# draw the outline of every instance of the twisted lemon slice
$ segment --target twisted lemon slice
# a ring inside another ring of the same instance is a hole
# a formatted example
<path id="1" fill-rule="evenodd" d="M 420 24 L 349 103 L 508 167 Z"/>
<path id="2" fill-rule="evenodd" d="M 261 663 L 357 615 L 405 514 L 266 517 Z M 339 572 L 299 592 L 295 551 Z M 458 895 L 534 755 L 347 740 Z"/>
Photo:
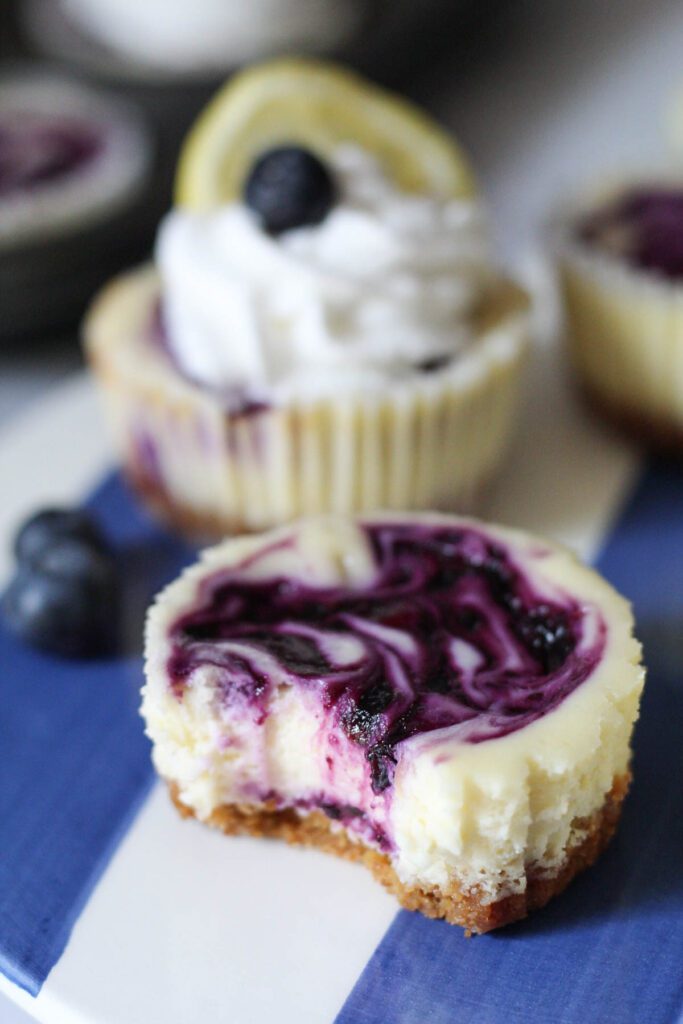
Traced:
<path id="1" fill-rule="evenodd" d="M 351 72 L 331 64 L 303 59 L 279 59 L 252 68 L 234 77 L 217 95 L 190 133 L 181 154 L 176 182 L 176 200 L 180 206 L 203 211 L 236 199 L 255 156 L 273 146 L 283 143 L 301 144 L 326 157 L 339 145 L 348 142 L 357 144 L 377 157 L 387 174 L 406 192 L 425 192 L 444 197 L 472 195 L 475 181 L 463 153 L 443 129 L 411 104 L 388 93 Z"/>

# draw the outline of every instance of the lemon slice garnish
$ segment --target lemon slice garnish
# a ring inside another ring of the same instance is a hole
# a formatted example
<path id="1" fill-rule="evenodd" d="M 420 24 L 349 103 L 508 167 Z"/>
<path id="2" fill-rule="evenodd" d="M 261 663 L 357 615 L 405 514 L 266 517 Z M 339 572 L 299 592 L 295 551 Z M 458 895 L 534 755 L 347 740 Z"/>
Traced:
<path id="1" fill-rule="evenodd" d="M 448 133 L 413 105 L 375 86 L 354 73 L 323 61 L 290 58 L 266 62 L 236 75 L 216 95 L 191 130 L 181 152 L 176 181 L 176 201 L 180 206 L 201 212 L 237 200 L 254 159 L 270 147 L 286 144 L 303 145 L 324 158 L 342 143 L 355 144 L 372 153 L 399 188 L 407 192 L 432 194 L 444 198 L 469 196 L 475 191 L 474 179 L 464 155 Z"/>

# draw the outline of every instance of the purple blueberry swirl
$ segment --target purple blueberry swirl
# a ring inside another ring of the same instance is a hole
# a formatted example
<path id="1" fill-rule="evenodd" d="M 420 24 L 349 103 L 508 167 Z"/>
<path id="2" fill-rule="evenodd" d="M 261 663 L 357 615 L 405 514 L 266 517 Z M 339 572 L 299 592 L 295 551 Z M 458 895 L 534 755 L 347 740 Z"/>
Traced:
<path id="1" fill-rule="evenodd" d="M 58 182 L 91 163 L 102 150 L 103 142 L 101 131 L 94 125 L 81 120 L 31 115 L 22 117 L 14 113 L 0 118 L 0 199 L 31 192 L 40 187 Z"/>
<path id="2" fill-rule="evenodd" d="M 265 719 L 273 679 L 263 667 L 263 653 L 275 661 L 293 684 L 316 689 L 324 706 L 349 739 L 364 749 L 375 793 L 383 792 L 392 782 L 399 744 L 410 737 L 455 725 L 463 742 L 477 743 L 516 732 L 554 709 L 590 675 L 602 656 L 607 628 L 600 617 L 597 630 L 585 631 L 586 608 L 567 594 L 550 600 L 536 591 L 529 578 L 502 545 L 474 527 L 396 522 L 364 526 L 376 560 L 376 576 L 370 586 L 313 587 L 300 578 L 247 579 L 244 565 L 212 574 L 202 582 L 194 607 L 173 623 L 168 667 L 171 686 L 180 700 L 192 670 L 209 663 L 221 670 L 220 690 L 227 701 L 239 697 L 259 707 Z M 361 653 L 351 662 L 330 655 L 334 637 L 354 638 Z"/>
<path id="3" fill-rule="evenodd" d="M 670 186 L 651 186 L 630 189 L 608 204 L 584 217 L 578 225 L 578 235 L 583 241 L 617 255 L 633 267 L 650 271 L 672 280 L 683 280 L 683 189 Z"/>

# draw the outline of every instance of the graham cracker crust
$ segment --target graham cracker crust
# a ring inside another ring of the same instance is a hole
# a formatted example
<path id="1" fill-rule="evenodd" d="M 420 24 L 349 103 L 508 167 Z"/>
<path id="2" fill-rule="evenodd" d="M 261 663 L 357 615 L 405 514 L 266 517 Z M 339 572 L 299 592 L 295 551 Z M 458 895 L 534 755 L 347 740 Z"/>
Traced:
<path id="1" fill-rule="evenodd" d="M 579 381 L 579 387 L 584 401 L 589 408 L 615 429 L 635 442 L 642 445 L 663 456 L 679 459 L 683 459 L 683 427 L 672 419 L 656 414 L 651 414 L 607 400 L 585 381 Z"/>
<path id="2" fill-rule="evenodd" d="M 430 918 L 439 918 L 463 927 L 467 933 L 484 933 L 522 919 L 564 890 L 575 876 L 593 864 L 614 835 L 631 778 L 628 774 L 616 777 L 601 809 L 588 820 L 577 820 L 574 824 L 585 833 L 581 841 L 566 851 L 566 859 L 559 871 L 552 875 L 534 869 L 533 865 L 527 868 L 527 891 L 488 904 L 482 903 L 482 893 L 475 888 L 462 889 L 455 880 L 447 889 L 410 887 L 401 883 L 387 855 L 349 838 L 345 831 L 333 828 L 332 823 L 322 811 L 316 811 L 300 816 L 295 810 L 227 804 L 215 809 L 206 823 L 226 834 L 282 839 L 291 844 L 310 846 L 365 865 L 380 883 L 392 893 L 404 908 L 417 911 Z M 175 784 L 169 783 L 170 796 L 182 818 L 194 817 L 193 811 L 180 801 Z"/>

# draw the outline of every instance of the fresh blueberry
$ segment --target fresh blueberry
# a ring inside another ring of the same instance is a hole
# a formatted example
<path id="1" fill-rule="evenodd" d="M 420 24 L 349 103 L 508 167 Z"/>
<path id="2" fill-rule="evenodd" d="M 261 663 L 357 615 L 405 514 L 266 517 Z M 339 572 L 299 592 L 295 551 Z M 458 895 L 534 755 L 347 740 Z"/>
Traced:
<path id="1" fill-rule="evenodd" d="M 358 707 L 364 711 L 374 715 L 384 712 L 392 702 L 394 694 L 391 686 L 387 680 L 381 680 L 373 683 L 365 690 L 358 701 Z"/>
<path id="2" fill-rule="evenodd" d="M 50 549 L 56 540 L 64 538 L 71 538 L 86 542 L 97 551 L 105 551 L 107 546 L 102 534 L 90 515 L 85 510 L 77 509 L 49 508 L 38 512 L 29 518 L 19 530 L 14 543 L 14 553 L 18 562 L 23 563 L 35 562 L 41 558 L 44 552 Z"/>
<path id="3" fill-rule="evenodd" d="M 540 664 L 545 674 L 558 670 L 575 647 L 575 640 L 566 615 L 561 609 L 553 610 L 543 604 L 527 613 L 518 620 L 517 627 L 518 634 L 531 654 Z"/>
<path id="4" fill-rule="evenodd" d="M 389 787 L 393 780 L 396 758 L 392 749 L 388 743 L 377 743 L 367 751 L 366 757 L 370 765 L 371 783 L 374 794 L 379 794 Z"/>
<path id="5" fill-rule="evenodd" d="M 85 580 L 94 588 L 101 590 L 108 590 L 116 579 L 114 561 L 108 553 L 92 546 L 89 541 L 67 536 L 56 540 L 47 548 L 42 551 L 34 566 L 48 574 L 64 578 Z"/>
<path id="6" fill-rule="evenodd" d="M 104 550 L 92 546 L 93 535 L 84 529 L 81 536 L 65 534 L 36 545 L 31 557 L 23 557 L 3 599 L 3 610 L 6 623 L 22 639 L 44 650 L 67 656 L 88 656 L 107 653 L 112 647 L 118 626 L 119 598 L 118 578 L 113 558 Z"/>
<path id="7" fill-rule="evenodd" d="M 303 148 L 291 145 L 271 149 L 260 156 L 253 166 L 244 186 L 245 202 L 259 217 L 264 230 L 270 234 L 277 235 L 288 230 L 321 222 L 329 212 L 335 200 L 335 184 L 329 171 L 317 156 Z"/>
<path id="8" fill-rule="evenodd" d="M 105 653 L 112 647 L 118 624 L 119 598 L 118 579 L 114 561 L 104 537 L 90 515 L 81 509 L 47 508 L 33 515 L 22 527 L 16 537 L 14 547 L 18 568 L 2 602 L 6 623 L 20 637 L 41 649 L 66 656 L 87 656 Z"/>

